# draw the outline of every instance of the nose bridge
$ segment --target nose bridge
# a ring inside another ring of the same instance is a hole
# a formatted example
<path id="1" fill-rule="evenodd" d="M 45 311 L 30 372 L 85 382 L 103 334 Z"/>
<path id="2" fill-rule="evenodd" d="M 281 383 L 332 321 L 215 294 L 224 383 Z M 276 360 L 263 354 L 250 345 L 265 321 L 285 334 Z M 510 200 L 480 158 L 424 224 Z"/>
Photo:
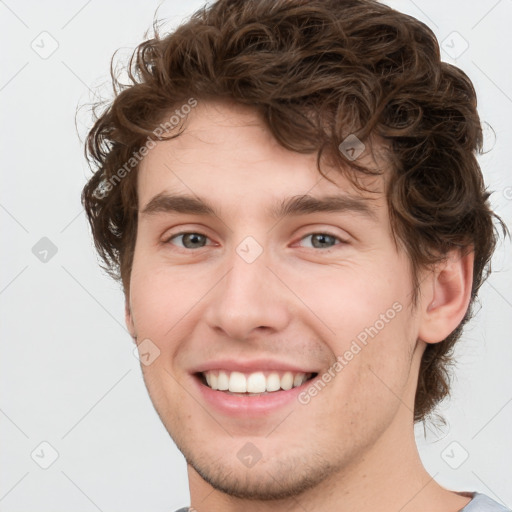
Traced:
<path id="1" fill-rule="evenodd" d="M 249 336 L 254 329 L 263 328 L 270 331 L 278 331 L 284 328 L 289 321 L 289 309 L 287 303 L 290 299 L 285 288 L 267 267 L 271 262 L 269 255 L 253 237 L 246 237 L 229 256 L 227 264 L 229 269 L 224 277 L 215 288 L 208 305 L 206 319 L 211 328 L 222 330 L 227 336 L 238 339 L 243 339 Z"/>

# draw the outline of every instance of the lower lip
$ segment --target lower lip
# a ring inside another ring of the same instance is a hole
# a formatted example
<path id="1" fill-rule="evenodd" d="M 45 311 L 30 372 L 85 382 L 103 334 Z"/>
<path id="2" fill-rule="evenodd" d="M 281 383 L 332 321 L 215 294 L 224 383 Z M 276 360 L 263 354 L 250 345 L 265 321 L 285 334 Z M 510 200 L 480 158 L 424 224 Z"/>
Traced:
<path id="1" fill-rule="evenodd" d="M 278 391 L 258 396 L 232 395 L 222 391 L 214 390 L 202 383 L 201 378 L 197 375 L 192 375 L 193 379 L 206 402 L 225 415 L 237 417 L 259 417 L 276 411 L 287 405 L 296 401 L 299 394 L 313 383 L 317 376 L 305 382 L 300 386 L 287 390 Z"/>

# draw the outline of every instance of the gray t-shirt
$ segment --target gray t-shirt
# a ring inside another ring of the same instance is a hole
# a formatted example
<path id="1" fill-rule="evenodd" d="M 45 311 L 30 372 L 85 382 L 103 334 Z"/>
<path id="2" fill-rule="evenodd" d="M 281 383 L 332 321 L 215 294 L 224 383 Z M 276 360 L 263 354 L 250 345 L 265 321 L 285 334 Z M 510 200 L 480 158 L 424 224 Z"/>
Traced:
<path id="1" fill-rule="evenodd" d="M 509 509 L 501 505 L 486 495 L 476 492 L 474 493 L 469 493 L 473 495 L 472 500 L 459 512 L 511 512 Z"/>
<path id="2" fill-rule="evenodd" d="M 473 496 L 472 500 L 459 512 L 512 512 L 511 510 L 501 505 L 486 495 L 476 492 L 472 493 L 460 493 L 469 496 Z M 189 512 L 189 507 L 183 507 L 175 512 Z"/>

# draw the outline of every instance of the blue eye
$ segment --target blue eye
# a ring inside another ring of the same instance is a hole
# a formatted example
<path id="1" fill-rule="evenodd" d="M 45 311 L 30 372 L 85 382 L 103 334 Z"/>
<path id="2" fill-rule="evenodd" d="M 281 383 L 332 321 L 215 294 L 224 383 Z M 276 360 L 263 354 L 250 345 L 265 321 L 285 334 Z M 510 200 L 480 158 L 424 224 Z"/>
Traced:
<path id="1" fill-rule="evenodd" d="M 344 241 L 337 237 L 333 235 L 326 233 L 312 233 L 307 235 L 301 239 L 301 241 L 311 237 L 311 247 L 319 249 L 327 249 L 332 247 L 336 245 L 336 241 L 343 243 Z"/>
<path id="2" fill-rule="evenodd" d="M 167 238 L 166 243 L 171 243 L 185 249 L 199 249 L 205 247 L 209 238 L 205 235 L 195 232 L 184 232 L 173 235 L 168 240 Z M 303 237 L 300 241 L 311 238 L 310 248 L 319 249 L 327 249 L 346 242 L 338 237 L 327 233 L 318 232 L 309 234 Z M 181 243 L 177 244 L 173 241 L 177 239 L 181 239 Z"/>
<path id="3" fill-rule="evenodd" d="M 187 249 L 195 249 L 204 247 L 205 243 L 203 244 L 209 238 L 204 235 L 199 233 L 191 232 L 184 232 L 186 233 L 181 233 L 174 235 L 167 240 L 168 243 L 175 239 L 180 238 L 182 239 L 182 246 Z"/>

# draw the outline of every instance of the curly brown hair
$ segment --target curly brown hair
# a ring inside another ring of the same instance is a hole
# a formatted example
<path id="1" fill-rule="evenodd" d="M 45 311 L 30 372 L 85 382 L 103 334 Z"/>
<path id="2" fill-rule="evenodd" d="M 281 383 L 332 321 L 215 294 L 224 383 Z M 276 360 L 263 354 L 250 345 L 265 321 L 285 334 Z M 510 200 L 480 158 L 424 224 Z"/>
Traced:
<path id="1" fill-rule="evenodd" d="M 449 367 L 454 345 L 470 317 L 478 290 L 490 272 L 490 260 L 500 234 L 493 220 L 497 220 L 506 236 L 507 227 L 491 209 L 476 153 L 482 153 L 482 136 L 475 91 L 469 78 L 461 69 L 441 61 L 438 43 L 433 32 L 418 20 L 372 0 L 220 0 L 197 11 L 191 18 L 163 38 L 155 24 L 154 37 L 138 45 L 127 66 L 130 84 L 121 85 L 111 68 L 115 97 L 97 118 L 87 137 L 85 153 L 95 172 L 83 189 L 82 200 L 103 266 L 111 276 L 121 280 L 127 295 L 137 229 L 137 206 L 136 171 L 141 154 L 160 137 L 154 130 L 170 112 L 193 97 L 198 100 L 225 99 L 250 106 L 258 112 L 278 142 L 287 149 L 303 153 L 317 153 L 317 168 L 323 176 L 320 160 L 327 159 L 362 189 L 358 176 L 382 174 L 347 158 L 338 147 L 350 133 L 367 143 L 377 134 L 389 145 L 388 160 L 392 168 L 386 192 L 394 241 L 408 253 L 413 271 L 414 305 L 417 297 L 419 270 L 441 261 L 449 250 L 474 251 L 474 270 L 470 304 L 462 323 L 442 342 L 428 345 L 423 354 L 415 400 L 414 421 L 424 420 L 439 401 L 449 394 Z"/>

